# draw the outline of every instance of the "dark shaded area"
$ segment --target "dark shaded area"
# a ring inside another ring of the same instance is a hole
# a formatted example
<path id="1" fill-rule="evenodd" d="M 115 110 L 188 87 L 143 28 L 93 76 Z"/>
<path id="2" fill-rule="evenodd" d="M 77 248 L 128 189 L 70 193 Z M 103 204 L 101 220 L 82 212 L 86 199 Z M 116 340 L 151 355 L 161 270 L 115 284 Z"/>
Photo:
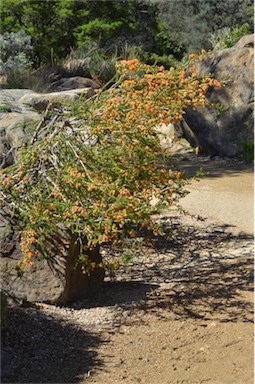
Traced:
<path id="1" fill-rule="evenodd" d="M 1 360 L 2 364 L 1 377 L 1 383 L 76 383 L 80 382 L 80 375 L 86 375 L 96 365 L 101 364 L 96 351 L 98 344 L 103 342 L 98 335 L 96 336 L 90 332 L 85 332 L 74 325 L 67 325 L 49 315 L 47 316 L 34 307 L 26 308 L 8 308 L 7 322 L 7 326 L 2 332 L 2 347 Z"/>
<path id="2" fill-rule="evenodd" d="M 98 295 L 89 300 L 74 304 L 74 308 L 105 306 L 116 306 L 125 311 L 130 311 L 130 317 L 140 310 L 165 316 L 171 316 L 176 319 L 183 319 L 187 318 L 233 322 L 241 321 L 248 322 L 253 322 L 253 302 L 245 296 L 249 292 L 253 292 L 254 280 L 253 236 L 244 233 L 233 235 L 230 227 L 226 225 L 210 226 L 186 225 L 181 224 L 179 217 L 167 217 L 160 218 L 164 235 L 155 237 L 154 242 L 155 248 L 141 252 L 140 258 L 136 258 L 127 269 L 128 273 L 126 275 L 122 269 L 116 273 L 115 281 L 107 280 Z M 116 320 L 122 322 L 122 318 Z"/>
<path id="3" fill-rule="evenodd" d="M 183 155 L 183 149 L 180 149 L 180 151 L 175 152 L 173 157 L 173 161 L 177 168 L 183 170 L 190 177 L 194 177 L 199 171 L 200 177 L 208 177 L 213 178 L 227 176 L 232 176 L 234 177 L 244 172 L 252 173 L 254 172 L 254 168 L 253 164 L 243 161 L 239 159 L 230 158 L 226 158 L 217 156 L 204 155 L 200 154 L 197 156 L 193 151 L 187 151 Z"/>
<path id="4" fill-rule="evenodd" d="M 103 284 L 102 288 L 98 294 L 86 300 L 79 301 L 69 305 L 69 307 L 77 309 L 86 308 L 91 308 L 113 306 L 120 306 L 126 308 L 132 307 L 134 304 L 142 302 L 148 299 L 148 295 L 152 289 L 156 289 L 160 286 L 158 284 L 154 284 L 146 283 L 142 281 L 133 280 L 129 280 L 130 273 L 119 278 L 127 281 L 112 280 L 108 278 Z"/>
<path id="5" fill-rule="evenodd" d="M 112 323 L 106 323 L 103 328 L 109 334 L 117 332 L 118 326 L 122 324 L 132 325 L 146 323 L 146 314 L 153 314 L 163 320 L 180 320 L 191 319 L 205 325 L 207 321 L 236 322 L 253 322 L 254 309 L 251 297 L 254 287 L 253 236 L 242 233 L 235 235 L 231 232 L 231 227 L 224 225 L 216 225 L 194 220 L 183 220 L 180 215 L 168 215 L 159 217 L 163 233 L 153 238 L 154 248 L 142 248 L 139 257 L 133 260 L 130 265 L 122 268 L 113 276 L 107 276 L 102 288 L 93 298 L 79 301 L 67 306 L 74 311 L 84 308 L 111 307 L 115 316 Z M 77 383 L 96 369 L 106 369 L 97 354 L 99 344 L 106 341 L 99 328 L 92 332 L 90 327 L 85 331 L 74 325 L 66 324 L 59 319 L 55 318 L 51 311 L 47 316 L 35 307 L 25 308 L 11 308 L 8 313 L 7 328 L 3 330 L 2 341 L 2 358 L 5 362 L 2 366 L 2 383 Z M 6 371 L 6 359 L 8 363 Z"/>
<path id="6" fill-rule="evenodd" d="M 253 302 L 244 298 L 243 293 L 253 292 L 254 282 L 253 236 L 243 233 L 239 235 L 232 235 L 227 225 L 207 228 L 206 232 L 194 226 L 180 226 L 176 217 L 171 219 L 167 217 L 161 219 L 166 235 L 155 238 L 156 251 L 161 255 L 165 253 L 166 257 L 159 264 L 155 263 L 151 268 L 145 268 L 142 274 L 145 280 L 166 283 L 164 288 L 152 294 L 150 298 L 144 306 L 148 310 L 156 312 L 160 308 L 174 313 L 177 318 L 191 318 L 208 320 L 210 319 L 235 322 L 240 321 L 253 321 Z M 246 248 L 248 244 L 250 249 Z"/>

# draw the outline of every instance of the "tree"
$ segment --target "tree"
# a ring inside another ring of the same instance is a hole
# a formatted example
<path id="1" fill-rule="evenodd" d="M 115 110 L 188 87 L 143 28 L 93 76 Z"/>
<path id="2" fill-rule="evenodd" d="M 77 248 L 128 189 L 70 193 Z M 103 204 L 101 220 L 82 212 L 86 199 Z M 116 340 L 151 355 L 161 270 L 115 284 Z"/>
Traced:
<path id="1" fill-rule="evenodd" d="M 82 20 L 87 13 L 86 9 L 82 10 L 76 7 L 77 4 L 71 0 L 46 0 L 42 1 L 32 0 L 3 0 L 1 11 L 1 33 L 8 32 L 15 32 L 22 30 L 31 36 L 33 49 L 33 61 L 36 67 L 43 63 L 48 63 L 52 62 L 54 56 L 57 58 L 68 53 L 70 46 L 74 44 L 74 37 L 70 30 L 73 26 L 74 16 L 76 16 L 76 23 Z"/>
<path id="2" fill-rule="evenodd" d="M 163 23 L 161 33 L 164 37 L 164 40 L 176 45 L 180 47 L 183 53 L 196 52 L 205 49 L 207 50 L 212 48 L 210 41 L 211 35 L 220 29 L 227 27 L 239 27 L 248 22 L 250 25 L 250 33 L 253 33 L 253 24 L 250 20 L 249 10 L 253 5 L 253 0 L 228 0 L 224 1 L 212 0 L 162 0 L 147 0 L 158 7 L 158 17 L 161 23 Z"/>
<path id="3" fill-rule="evenodd" d="M 65 57 L 72 49 L 79 47 L 85 47 L 95 41 L 100 46 L 113 51 L 122 48 L 124 43 L 128 40 L 131 45 L 144 45 L 146 49 L 151 49 L 154 44 L 154 28 L 156 28 L 156 23 L 153 11 L 154 7 L 143 3 L 138 0 L 109 1 L 103 0 L 99 1 L 81 0 L 3 0 L 1 10 L 1 33 L 8 32 L 15 32 L 22 30 L 31 36 L 33 48 L 33 61 L 36 67 L 43 63 L 52 63 L 53 60 Z"/>
<path id="4" fill-rule="evenodd" d="M 194 64 L 188 71 L 167 70 L 142 64 L 135 59 L 130 61 L 122 61 L 117 66 L 118 80 L 109 90 L 99 91 L 97 96 L 87 101 L 82 100 L 69 108 L 64 114 L 49 109 L 36 130 L 29 145 L 22 148 L 14 165 L 1 171 L 0 185 L 2 206 L 9 211 L 16 228 L 22 232 L 21 245 L 25 264 L 30 265 L 38 253 L 48 256 L 47 245 L 52 237 L 58 234 L 61 227 L 74 234 L 80 247 L 80 261 L 84 268 L 88 267 L 88 250 L 106 242 L 121 244 L 126 238 L 145 237 L 151 231 L 157 232 L 157 225 L 151 214 L 164 204 L 172 206 L 184 193 L 184 175 L 173 168 L 167 150 L 164 152 L 160 144 L 160 134 L 156 126 L 161 123 L 167 124 L 181 119 L 187 106 L 197 107 L 205 105 L 207 89 L 211 85 L 221 86 L 209 77 L 195 74 Z M 155 207 L 150 203 L 154 197 L 160 201 Z M 163 165 L 166 160 L 170 161 L 170 170 Z"/>

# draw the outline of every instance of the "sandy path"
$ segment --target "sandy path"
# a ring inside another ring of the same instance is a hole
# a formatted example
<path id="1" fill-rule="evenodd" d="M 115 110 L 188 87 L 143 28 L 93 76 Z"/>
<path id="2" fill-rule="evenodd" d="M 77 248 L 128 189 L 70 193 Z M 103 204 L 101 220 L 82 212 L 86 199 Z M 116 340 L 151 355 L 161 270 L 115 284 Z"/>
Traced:
<path id="1" fill-rule="evenodd" d="M 192 192 L 184 198 L 181 203 L 182 207 L 190 213 L 206 217 L 213 221 L 228 225 L 232 227 L 233 232 L 243 231 L 247 233 L 253 233 L 254 227 L 254 214 L 253 174 L 249 171 L 244 171 L 230 175 L 224 175 L 218 178 L 213 178 L 205 177 L 198 182 L 194 181 L 188 189 Z"/>
<path id="2" fill-rule="evenodd" d="M 174 242 L 166 244 L 164 250 L 160 249 L 160 255 L 151 258 L 144 255 L 142 281 L 158 284 L 142 304 L 134 305 L 132 311 L 124 312 L 125 318 L 118 331 L 113 332 L 108 343 L 100 347 L 100 355 L 103 356 L 104 365 L 94 372 L 89 382 L 99 384 L 125 383 L 130 384 L 196 384 L 200 383 L 217 384 L 253 384 L 253 222 L 254 212 L 253 167 L 247 167 L 242 164 L 219 160 L 213 161 L 188 153 L 188 157 L 178 159 L 188 174 L 193 174 L 202 167 L 205 175 L 199 182 L 193 181 L 189 187 L 190 193 L 181 202 L 181 206 L 191 214 L 203 218 L 202 222 L 188 216 L 180 218 L 174 210 L 162 216 L 162 224 L 169 223 L 172 228 L 179 221 L 174 232 Z M 136 263 L 134 273 L 128 278 L 138 280 L 139 268 Z M 176 242 L 183 245 L 175 249 Z"/>

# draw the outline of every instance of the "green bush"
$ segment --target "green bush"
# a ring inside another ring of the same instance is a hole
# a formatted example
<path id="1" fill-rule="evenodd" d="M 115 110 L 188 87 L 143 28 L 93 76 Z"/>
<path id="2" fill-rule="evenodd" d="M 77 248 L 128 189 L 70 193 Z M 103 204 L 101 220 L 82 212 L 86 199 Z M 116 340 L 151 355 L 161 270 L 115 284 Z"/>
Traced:
<path id="1" fill-rule="evenodd" d="M 210 40 L 212 34 L 217 33 L 217 31 L 226 28 L 234 28 L 238 29 L 248 22 L 249 28 L 247 33 L 253 33 L 253 21 L 251 17 L 254 11 L 253 9 L 254 1 L 250 0 L 225 0 L 223 1 L 209 0 L 147 0 L 158 6 L 157 19 L 161 24 L 160 28 L 161 46 L 167 47 L 171 42 L 173 46 L 181 47 L 182 56 L 191 52 L 198 52 L 202 49 L 209 50 L 212 48 Z M 171 53 L 180 59 L 176 54 L 172 51 Z"/>
<path id="2" fill-rule="evenodd" d="M 210 41 L 214 50 L 216 49 L 219 50 L 232 47 L 234 45 L 239 41 L 241 37 L 248 35 L 250 32 L 250 27 L 248 23 L 244 23 L 240 28 L 234 28 L 226 27 L 220 30 L 213 34 L 212 35 Z"/>
<path id="3" fill-rule="evenodd" d="M 25 79 L 28 75 L 31 70 L 32 66 L 32 62 L 30 60 L 30 56 L 33 49 L 31 43 L 31 37 L 21 30 L 15 33 L 13 32 L 10 33 L 6 32 L 2 35 L 0 35 L 0 48 L 1 54 L 0 61 L 0 65 L 3 69 L 4 72 L 7 77 L 7 82 L 6 86 L 9 88 L 22 88 Z"/>
<path id="4" fill-rule="evenodd" d="M 141 57 L 144 62 L 150 65 L 157 65 L 161 66 L 162 65 L 167 69 L 169 69 L 171 67 L 177 67 L 180 63 L 172 54 L 168 55 L 164 54 L 165 55 L 159 55 L 155 53 L 149 53 L 147 52 L 143 54 L 142 53 Z"/>
<path id="5" fill-rule="evenodd" d="M 0 113 L 11 112 L 12 111 L 11 107 L 6 106 L 4 105 L 0 105 Z"/>
<path id="6" fill-rule="evenodd" d="M 96 1 L 86 0 L 75 1 L 71 0 L 1 0 L 1 33 L 23 30 L 32 37 L 33 53 L 33 61 L 36 68 L 43 64 L 53 64 L 67 56 L 73 49 L 82 48 L 94 43 L 103 48 L 120 51 L 126 42 L 135 45 L 142 45 L 146 51 L 153 49 L 155 41 L 154 35 L 157 28 L 155 16 L 155 7 L 140 0 L 125 0 L 121 1 L 107 0 Z"/>
<path id="7" fill-rule="evenodd" d="M 107 50 L 101 48 L 95 43 L 82 48 L 77 49 L 72 51 L 65 59 L 60 62 L 60 66 L 59 71 L 61 71 L 68 74 L 68 76 L 79 76 L 88 77 L 93 79 L 100 84 L 106 84 L 114 77 L 116 73 L 115 69 L 116 55 L 111 56 L 107 54 Z"/>
<path id="8" fill-rule="evenodd" d="M 244 160 L 250 163 L 254 161 L 254 142 L 252 141 L 241 141 L 240 143 L 242 147 L 242 156 Z"/>

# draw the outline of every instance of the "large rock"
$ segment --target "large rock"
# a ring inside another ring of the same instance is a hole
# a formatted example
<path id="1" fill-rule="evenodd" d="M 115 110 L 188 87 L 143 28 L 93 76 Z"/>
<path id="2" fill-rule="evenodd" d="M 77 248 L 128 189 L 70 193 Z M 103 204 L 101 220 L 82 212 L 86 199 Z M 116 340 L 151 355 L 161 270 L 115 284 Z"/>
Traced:
<path id="1" fill-rule="evenodd" d="M 2 226 L 0 229 L 0 265 L 2 288 L 7 295 L 15 300 L 20 305 L 23 301 L 34 302 L 45 302 L 59 304 L 63 305 L 73 301 L 89 297 L 95 293 L 100 287 L 104 278 L 104 269 L 98 265 L 89 275 L 84 273 L 80 267 L 76 265 L 80 247 L 74 236 L 61 233 L 59 237 L 51 240 L 49 247 L 49 258 L 40 257 L 34 258 L 32 267 L 26 267 L 23 277 L 18 277 L 16 269 L 18 263 L 22 256 L 19 244 L 19 237 L 17 233 L 4 234 L 6 221 L 2 220 Z M 86 253 L 92 262 L 99 264 L 102 260 L 98 247 Z"/>
<path id="2" fill-rule="evenodd" d="M 185 138 L 194 146 L 199 146 L 201 151 L 213 155 L 218 155 L 230 157 L 238 157 L 242 154 L 243 148 L 241 142 L 253 142 L 254 110 L 254 35 L 250 35 L 242 38 L 236 45 L 231 48 L 208 54 L 204 60 L 196 66 L 199 73 L 205 74 L 212 73 L 217 80 L 222 81 L 227 81 L 226 87 L 221 88 L 211 87 L 208 93 L 208 100 L 218 105 L 218 109 L 210 108 L 198 109 L 194 112 L 191 108 L 186 111 L 184 121 L 177 125 L 177 129 L 182 131 Z"/>
<path id="3" fill-rule="evenodd" d="M 16 160 L 16 149 L 19 147 L 31 137 L 31 132 L 33 128 L 33 122 L 40 120 L 41 116 L 39 113 L 45 111 L 50 101 L 53 107 L 58 107 L 66 101 L 74 101 L 81 97 L 89 98 L 95 94 L 95 90 L 99 86 L 92 80 L 78 77 L 72 78 L 65 78 L 59 81 L 58 86 L 62 89 L 70 89 L 56 92 L 42 94 L 26 89 L 5 89 L 0 91 L 0 169 L 10 165 Z"/>
<path id="4" fill-rule="evenodd" d="M 2 288 L 10 297 L 25 299 L 31 302 L 40 301 L 63 304 L 90 296 L 100 287 L 104 278 L 104 271 L 102 267 L 96 267 L 89 275 L 83 273 L 81 267 L 75 267 L 80 250 L 79 245 L 74 236 L 61 231 L 58 237 L 51 239 L 48 245 L 48 258 L 39 257 L 34 260 L 32 267 L 27 267 L 22 278 L 17 277 L 16 267 L 22 256 L 19 244 L 19 238 L 18 233 L 6 233 L 8 222 L 0 215 L 0 264 Z M 41 115 L 31 109 L 44 110 L 50 101 L 57 104 L 65 100 L 76 100 L 82 95 L 89 97 L 95 93 L 91 83 L 89 88 L 82 88 L 69 91 L 39 94 L 29 90 L 4 90 L 0 93 L 2 109 L 0 116 L 0 164 L 2 168 L 10 165 L 15 161 L 16 149 L 23 143 L 32 137 L 31 122 L 41 119 Z M 98 264 L 102 261 L 99 248 L 86 252 L 91 262 Z"/>
<path id="5" fill-rule="evenodd" d="M 28 106 L 24 105 L 18 101 L 22 98 L 22 97 L 28 94 L 34 94 L 35 92 L 29 89 L 1 89 L 0 92 L 0 112 L 14 112 L 25 113 L 31 110 L 32 109 Z"/>
<path id="6" fill-rule="evenodd" d="M 56 82 L 53 86 L 55 91 L 64 91 L 68 90 L 86 88 L 90 88 L 93 90 L 100 88 L 98 84 L 96 82 L 89 78 L 79 77 L 81 76 L 74 76 L 76 77 L 62 78 Z"/>
<path id="7" fill-rule="evenodd" d="M 31 134 L 32 123 L 40 119 L 40 115 L 29 107 L 22 104 L 18 101 L 25 95 L 30 95 L 34 91 L 23 89 L 8 89 L 4 90 L 1 90 L 0 95 L 0 169 L 10 165 L 15 161 L 17 148 L 29 138 Z"/>
<path id="8" fill-rule="evenodd" d="M 70 101 L 72 102 L 76 100 L 80 97 L 83 96 L 87 98 L 94 96 L 94 89 L 88 87 L 85 88 L 73 89 L 64 91 L 47 93 L 45 94 L 36 93 L 28 94 L 24 95 L 23 97 L 19 99 L 19 102 L 25 105 L 32 107 L 38 111 L 44 111 L 47 107 L 50 101 L 55 106 L 60 106 L 63 102 Z"/>
<path id="9" fill-rule="evenodd" d="M 31 123 L 40 119 L 40 117 L 36 112 L 31 112 L 24 114 L 13 112 L 5 114 L 0 114 L 0 169 L 8 166 L 14 163 L 16 159 L 16 151 L 21 145 L 21 144 L 27 142 L 31 134 L 32 127 Z"/>

